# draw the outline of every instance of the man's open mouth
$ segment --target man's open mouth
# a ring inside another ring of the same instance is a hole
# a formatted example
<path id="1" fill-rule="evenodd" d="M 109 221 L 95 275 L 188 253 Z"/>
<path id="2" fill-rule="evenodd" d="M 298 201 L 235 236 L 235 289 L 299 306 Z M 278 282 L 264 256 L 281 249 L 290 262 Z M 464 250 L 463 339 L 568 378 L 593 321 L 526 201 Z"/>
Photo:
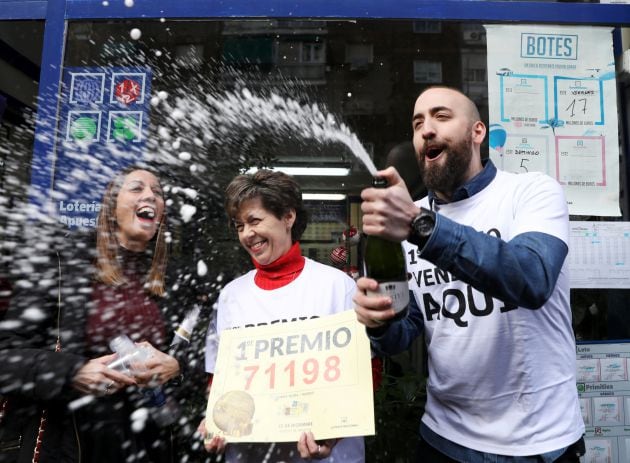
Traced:
<path id="1" fill-rule="evenodd" d="M 435 159 L 440 156 L 440 155 L 444 150 L 445 146 L 432 146 L 425 149 L 425 157 L 431 160 Z"/>

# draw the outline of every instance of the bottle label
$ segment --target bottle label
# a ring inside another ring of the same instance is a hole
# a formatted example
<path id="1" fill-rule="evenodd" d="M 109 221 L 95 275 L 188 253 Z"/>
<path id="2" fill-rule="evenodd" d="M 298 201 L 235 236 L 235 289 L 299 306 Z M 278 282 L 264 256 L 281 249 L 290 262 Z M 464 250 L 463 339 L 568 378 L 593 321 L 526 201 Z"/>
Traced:
<path id="1" fill-rule="evenodd" d="M 392 300 L 392 308 L 398 313 L 405 309 L 409 303 L 409 294 L 408 283 L 405 281 L 389 281 L 379 283 L 378 290 L 375 292 L 371 291 L 367 291 L 368 296 L 378 295 L 379 296 L 389 296 Z"/>
<path id="2" fill-rule="evenodd" d="M 184 326 L 180 325 L 176 331 L 175 330 L 175 335 L 187 342 L 190 342 L 191 332 L 187 330 L 186 330 Z"/>
<path id="3" fill-rule="evenodd" d="M 180 339 L 186 342 L 190 342 L 192 332 L 194 328 L 198 318 L 200 311 L 200 306 L 194 306 L 188 314 L 174 333 L 177 339 L 174 339 L 172 344 L 177 343 L 179 339 Z"/>

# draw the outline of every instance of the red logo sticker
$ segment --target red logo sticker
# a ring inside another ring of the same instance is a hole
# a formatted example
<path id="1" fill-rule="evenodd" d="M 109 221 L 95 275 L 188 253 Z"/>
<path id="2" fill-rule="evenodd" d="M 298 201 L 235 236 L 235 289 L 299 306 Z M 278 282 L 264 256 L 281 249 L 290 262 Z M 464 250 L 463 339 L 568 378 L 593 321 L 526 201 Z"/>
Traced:
<path id="1" fill-rule="evenodd" d="M 131 79 L 126 79 L 118 83 L 115 87 L 115 98 L 120 102 L 124 104 L 128 105 L 136 101 L 141 95 L 141 86 L 135 81 Z"/>

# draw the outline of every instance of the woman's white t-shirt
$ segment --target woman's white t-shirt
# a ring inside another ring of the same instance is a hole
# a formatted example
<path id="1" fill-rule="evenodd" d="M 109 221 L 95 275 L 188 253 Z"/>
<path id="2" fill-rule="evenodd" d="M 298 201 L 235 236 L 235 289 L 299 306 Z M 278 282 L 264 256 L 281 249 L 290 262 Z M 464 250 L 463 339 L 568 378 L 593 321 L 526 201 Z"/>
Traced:
<path id="1" fill-rule="evenodd" d="M 305 258 L 305 266 L 297 278 L 285 286 L 272 290 L 263 290 L 254 283 L 255 269 L 227 284 L 221 292 L 214 318 L 211 322 L 207 338 L 205 363 L 207 372 L 213 374 L 220 335 L 223 330 L 308 319 L 337 313 L 354 308 L 352 298 L 356 289 L 355 282 L 341 270 Z M 232 444 L 227 446 L 226 462 L 304 462 L 297 451 L 296 442 L 267 444 Z M 334 448 L 330 457 L 319 461 L 331 463 L 364 463 L 364 442 L 362 437 L 343 438 Z"/>

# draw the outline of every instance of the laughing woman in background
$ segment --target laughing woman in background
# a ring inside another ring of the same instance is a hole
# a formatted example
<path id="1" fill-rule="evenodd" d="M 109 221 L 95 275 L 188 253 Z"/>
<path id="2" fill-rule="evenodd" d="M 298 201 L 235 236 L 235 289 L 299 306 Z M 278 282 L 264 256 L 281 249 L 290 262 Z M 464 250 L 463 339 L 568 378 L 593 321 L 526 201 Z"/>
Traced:
<path id="1" fill-rule="evenodd" d="M 165 313 L 165 274 L 167 259 L 165 203 L 161 185 L 156 175 L 144 168 L 131 167 L 118 174 L 107 187 L 101 206 L 95 234 L 88 240 L 54 237 L 43 247 L 54 250 L 50 259 L 25 257 L 20 267 L 30 271 L 18 280 L 10 309 L 0 329 L 0 391 L 4 413 L 0 423 L 0 462 L 139 462 L 173 462 L 169 428 L 160 428 L 145 411 L 154 406 L 155 395 L 145 393 L 180 375 L 181 361 L 163 352 L 168 348 L 169 319 Z M 109 348 L 109 341 L 124 333 L 151 355 L 134 374 L 124 374 L 107 366 L 117 358 Z M 30 251 L 42 249 L 41 233 Z"/>

